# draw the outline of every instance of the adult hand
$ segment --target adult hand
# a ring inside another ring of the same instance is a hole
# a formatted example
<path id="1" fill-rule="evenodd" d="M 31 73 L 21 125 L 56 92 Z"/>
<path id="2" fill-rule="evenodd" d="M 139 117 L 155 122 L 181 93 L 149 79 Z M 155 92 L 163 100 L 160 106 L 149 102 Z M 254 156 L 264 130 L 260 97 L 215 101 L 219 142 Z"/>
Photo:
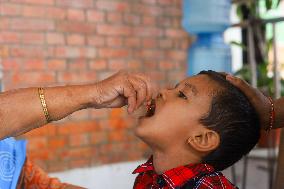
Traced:
<path id="1" fill-rule="evenodd" d="M 248 84 L 248 83 L 241 79 L 233 76 L 231 75 L 226 75 L 226 79 L 231 83 L 237 87 L 247 96 L 249 100 L 252 104 L 256 110 L 259 116 L 261 124 L 261 128 L 263 129 L 267 129 L 269 127 L 270 107 L 271 106 L 270 103 L 269 99 L 260 91 L 258 89 L 254 88 Z"/>
<path id="2" fill-rule="evenodd" d="M 144 102 L 149 102 L 156 94 L 154 85 L 149 77 L 141 73 L 131 74 L 125 71 L 120 71 L 112 76 L 102 81 L 95 84 L 98 94 L 95 98 L 96 105 L 94 106 L 97 108 L 116 108 L 128 105 L 128 112 L 131 113 L 136 109 Z"/>

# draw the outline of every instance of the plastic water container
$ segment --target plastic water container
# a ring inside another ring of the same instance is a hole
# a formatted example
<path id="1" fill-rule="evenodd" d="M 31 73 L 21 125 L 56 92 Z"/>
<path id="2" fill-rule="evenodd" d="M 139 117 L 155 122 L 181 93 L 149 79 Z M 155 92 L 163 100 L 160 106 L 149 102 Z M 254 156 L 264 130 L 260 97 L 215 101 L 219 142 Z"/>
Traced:
<path id="1" fill-rule="evenodd" d="M 188 32 L 192 34 L 202 33 L 219 32 L 223 32 L 230 24 L 230 18 L 231 0 L 183 0 L 183 14 L 182 25 L 184 29 Z"/>
<path id="2" fill-rule="evenodd" d="M 211 70 L 219 72 L 227 72 L 231 73 L 232 72 L 231 59 L 231 51 L 229 45 L 225 44 L 223 38 L 222 33 L 210 33 L 206 34 L 201 34 L 197 35 L 197 39 L 195 43 L 189 48 L 188 66 L 188 70 L 187 73 L 191 76 L 199 73 L 200 71 L 205 70 Z"/>

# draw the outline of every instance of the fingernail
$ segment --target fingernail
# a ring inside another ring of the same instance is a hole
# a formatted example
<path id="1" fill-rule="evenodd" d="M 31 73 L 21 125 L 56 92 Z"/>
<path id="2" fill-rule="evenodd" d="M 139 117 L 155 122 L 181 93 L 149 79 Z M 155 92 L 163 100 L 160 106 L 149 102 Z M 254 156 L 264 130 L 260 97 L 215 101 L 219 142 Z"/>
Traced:
<path id="1" fill-rule="evenodd" d="M 234 81 L 235 80 L 234 76 L 230 75 L 228 75 L 227 74 L 226 79 L 230 81 Z"/>

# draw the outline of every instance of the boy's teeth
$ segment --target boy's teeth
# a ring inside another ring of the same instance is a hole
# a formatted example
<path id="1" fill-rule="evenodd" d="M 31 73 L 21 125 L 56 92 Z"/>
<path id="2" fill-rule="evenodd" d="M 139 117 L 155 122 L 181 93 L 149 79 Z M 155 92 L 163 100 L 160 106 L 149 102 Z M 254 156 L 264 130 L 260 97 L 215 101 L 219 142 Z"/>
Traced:
<path id="1" fill-rule="evenodd" d="M 151 102 L 151 106 L 150 104 L 147 109 L 148 109 L 146 116 L 146 117 L 150 117 L 154 115 L 155 113 L 155 109 L 156 107 L 155 102 L 153 99 Z"/>
<path id="2" fill-rule="evenodd" d="M 138 109 L 133 112 L 132 116 L 136 117 L 137 118 L 146 117 L 150 117 L 154 115 L 155 111 L 155 102 L 156 101 L 152 100 L 150 105 L 143 105 L 138 108 Z"/>

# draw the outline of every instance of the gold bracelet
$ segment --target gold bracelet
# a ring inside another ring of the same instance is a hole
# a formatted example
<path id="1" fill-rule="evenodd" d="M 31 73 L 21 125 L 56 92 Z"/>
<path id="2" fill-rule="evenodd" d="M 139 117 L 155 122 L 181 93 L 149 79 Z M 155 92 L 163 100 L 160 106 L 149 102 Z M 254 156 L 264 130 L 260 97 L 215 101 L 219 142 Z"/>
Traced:
<path id="1" fill-rule="evenodd" d="M 47 106 L 45 99 L 44 92 L 44 90 L 41 86 L 39 89 L 38 87 L 38 92 L 41 103 L 43 110 L 47 123 L 51 122 L 52 121 L 49 114 Z"/>

